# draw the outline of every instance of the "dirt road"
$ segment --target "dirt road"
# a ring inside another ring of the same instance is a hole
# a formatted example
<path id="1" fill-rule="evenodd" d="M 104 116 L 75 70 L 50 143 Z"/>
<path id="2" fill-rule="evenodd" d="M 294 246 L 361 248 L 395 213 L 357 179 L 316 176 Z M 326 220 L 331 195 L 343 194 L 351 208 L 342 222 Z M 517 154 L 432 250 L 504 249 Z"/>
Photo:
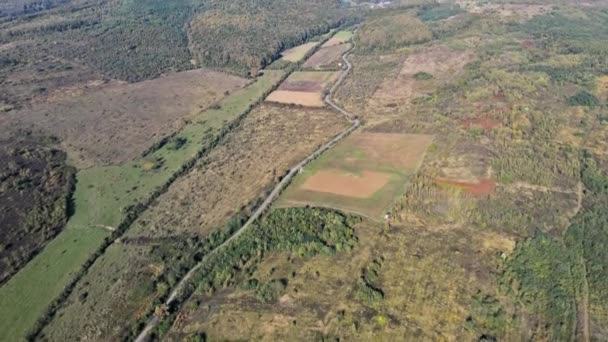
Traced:
<path id="1" fill-rule="evenodd" d="M 213 255 L 236 239 L 251 226 L 251 224 L 263 214 L 267 210 L 278 195 L 290 182 L 294 176 L 298 174 L 301 169 L 310 162 L 317 158 L 347 136 L 361 125 L 359 119 L 351 113 L 336 105 L 331 99 L 335 91 L 343 81 L 351 70 L 352 66 L 347 57 L 355 46 L 353 41 L 353 47 L 341 56 L 347 68 L 343 71 L 338 79 L 331 88 L 324 100 L 326 104 L 344 115 L 347 120 L 351 123 L 351 126 L 320 147 L 299 163 L 290 169 L 287 175 L 278 183 L 260 206 L 255 211 L 245 224 L 223 243 L 210 252 L 181 279 L 165 302 L 166 305 L 171 305 L 192 277 L 204 264 L 209 257 Z M 144 328 L 135 340 L 137 342 L 142 342 L 146 341 L 150 333 L 159 324 L 159 319 L 154 315 L 148 322 Z"/>

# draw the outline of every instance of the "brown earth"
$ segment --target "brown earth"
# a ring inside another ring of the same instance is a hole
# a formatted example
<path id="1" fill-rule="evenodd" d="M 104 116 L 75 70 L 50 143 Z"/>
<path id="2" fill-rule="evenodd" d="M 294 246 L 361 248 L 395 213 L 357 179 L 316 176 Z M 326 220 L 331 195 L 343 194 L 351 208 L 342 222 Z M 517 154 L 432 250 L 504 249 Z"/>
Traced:
<path id="1" fill-rule="evenodd" d="M 321 170 L 310 177 L 302 184 L 301 189 L 305 190 L 330 193 L 343 196 L 359 198 L 368 198 L 388 183 L 391 176 L 385 173 L 364 170 L 361 175 L 345 174 L 344 172 L 331 170 Z"/>
<path id="2" fill-rule="evenodd" d="M 313 68 L 318 69 L 326 67 L 338 67 L 338 62 L 341 61 L 341 57 L 352 45 L 348 43 L 346 44 L 341 44 L 322 48 L 315 52 L 304 64 L 304 68 Z"/>
<path id="3" fill-rule="evenodd" d="M 444 185 L 455 186 L 461 188 L 466 192 L 474 196 L 484 196 L 493 194 L 495 192 L 496 184 L 494 180 L 490 179 L 481 179 L 475 183 L 454 180 L 439 178 L 434 179 L 438 185 Z"/>
<path id="4" fill-rule="evenodd" d="M 304 106 L 309 107 L 323 107 L 324 105 L 320 92 L 317 93 L 309 92 L 291 91 L 279 90 L 274 90 L 265 100 L 269 102 L 274 102 L 286 104 L 292 104 Z"/>
<path id="5" fill-rule="evenodd" d="M 115 164 L 130 160 L 138 156 L 155 142 L 182 126 L 188 117 L 199 112 L 224 96 L 226 91 L 230 92 L 243 86 L 248 82 L 244 79 L 213 71 L 202 69 L 177 73 L 158 79 L 131 84 L 124 84 L 113 82 L 92 92 L 82 94 L 75 89 L 70 90 L 75 96 L 64 93 L 53 96 L 50 101 L 35 104 L 30 108 L 6 113 L 8 119 L 3 126 L 3 133 L 14 131 L 19 128 L 42 130 L 45 134 L 57 136 L 62 140 L 62 148 L 68 152 L 68 159 L 77 166 L 83 168 L 96 165 Z"/>
<path id="6" fill-rule="evenodd" d="M 320 92 L 323 90 L 323 86 L 317 82 L 311 81 L 285 81 L 280 85 L 279 90 L 287 91 L 304 92 Z"/>

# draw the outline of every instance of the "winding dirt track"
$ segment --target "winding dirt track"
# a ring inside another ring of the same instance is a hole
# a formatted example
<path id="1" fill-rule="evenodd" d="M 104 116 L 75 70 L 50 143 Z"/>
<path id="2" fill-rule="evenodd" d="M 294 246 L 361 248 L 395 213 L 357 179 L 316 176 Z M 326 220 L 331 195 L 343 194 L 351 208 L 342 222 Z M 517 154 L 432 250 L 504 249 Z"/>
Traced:
<path id="1" fill-rule="evenodd" d="M 299 163 L 290 169 L 289 173 L 276 185 L 272 191 L 260 206 L 255 211 L 242 227 L 223 243 L 210 252 L 181 279 L 165 302 L 166 305 L 171 305 L 188 282 L 197 271 L 202 267 L 209 257 L 213 255 L 237 238 L 250 227 L 252 223 L 262 215 L 270 206 L 281 191 L 287 186 L 294 176 L 298 174 L 301 169 L 310 162 L 315 159 L 338 143 L 355 130 L 361 125 L 360 120 L 354 115 L 335 104 L 331 99 L 335 91 L 340 85 L 351 70 L 352 66 L 347 57 L 355 47 L 355 43 L 353 38 L 353 46 L 341 56 L 347 67 L 334 84 L 324 99 L 326 104 L 342 114 L 352 125 L 348 128 L 320 147 Z M 154 315 L 148 322 L 145 327 L 137 337 L 134 342 L 142 342 L 146 341 L 149 334 L 159 323 L 159 319 Z"/>

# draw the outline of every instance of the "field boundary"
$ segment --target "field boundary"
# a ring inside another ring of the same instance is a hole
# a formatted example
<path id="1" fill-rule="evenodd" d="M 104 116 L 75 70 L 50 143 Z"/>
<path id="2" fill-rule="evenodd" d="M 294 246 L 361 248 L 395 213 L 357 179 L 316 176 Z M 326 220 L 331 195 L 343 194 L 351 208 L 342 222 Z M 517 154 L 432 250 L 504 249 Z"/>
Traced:
<path id="1" fill-rule="evenodd" d="M 347 67 L 330 89 L 324 100 L 328 105 L 344 115 L 347 120 L 353 124 L 348 128 L 340 133 L 328 142 L 322 145 L 300 162 L 289 170 L 289 171 L 273 189 L 263 202 L 254 212 L 244 224 L 236 232 L 220 245 L 205 255 L 201 261 L 188 271 L 188 273 L 180 280 L 164 303 L 169 307 L 174 307 L 175 302 L 189 282 L 192 277 L 205 263 L 210 257 L 239 237 L 244 232 L 262 215 L 263 215 L 283 189 L 290 183 L 294 176 L 298 174 L 303 167 L 342 140 L 355 130 L 361 126 L 361 122 L 356 116 L 336 105 L 331 98 L 337 88 L 341 84 L 352 68 L 352 66 L 347 57 L 355 47 L 354 40 L 352 47 L 343 54 L 342 58 Z M 153 315 L 134 341 L 139 342 L 143 342 L 147 340 L 149 333 L 159 324 L 159 318 Z M 189 296 L 186 293 L 184 297 Z"/>
<path id="2" fill-rule="evenodd" d="M 52 319 L 56 313 L 63 305 L 78 283 L 87 273 L 90 268 L 99 257 L 103 255 L 108 248 L 129 229 L 132 223 L 159 197 L 167 191 L 173 182 L 191 170 L 199 159 L 203 157 L 224 140 L 228 134 L 232 132 L 253 109 L 257 104 L 261 103 L 268 94 L 278 87 L 293 70 L 293 68 L 288 70 L 279 78 L 276 83 L 261 95 L 255 102 L 250 105 L 232 121 L 224 126 L 218 133 L 213 140 L 200 148 L 194 157 L 185 162 L 162 186 L 155 190 L 143 201 L 131 205 L 125 213 L 124 219 L 120 223 L 103 242 L 101 246 L 83 263 L 82 267 L 66 285 L 61 293 L 50 303 L 45 312 L 36 322 L 26 337 L 27 340 L 35 340 L 42 330 Z"/>

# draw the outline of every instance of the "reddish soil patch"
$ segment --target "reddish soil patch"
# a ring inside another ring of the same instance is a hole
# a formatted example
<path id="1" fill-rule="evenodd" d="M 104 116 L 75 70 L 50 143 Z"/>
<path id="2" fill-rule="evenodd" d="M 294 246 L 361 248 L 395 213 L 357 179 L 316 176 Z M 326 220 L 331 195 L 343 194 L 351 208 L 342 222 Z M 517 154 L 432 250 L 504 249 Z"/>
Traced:
<path id="1" fill-rule="evenodd" d="M 385 173 L 369 171 L 363 171 L 361 175 L 346 174 L 338 171 L 325 171 L 321 170 L 309 178 L 302 184 L 301 189 L 306 190 L 329 193 L 345 196 L 359 198 L 368 198 L 390 181 L 390 175 Z"/>
<path id="2" fill-rule="evenodd" d="M 280 90 L 289 91 L 312 92 L 320 92 L 323 90 L 323 86 L 321 83 L 313 81 L 286 81 L 281 84 L 279 88 Z"/>
<path id="3" fill-rule="evenodd" d="M 491 129 L 500 125 L 500 122 L 496 120 L 484 118 L 485 119 L 476 119 L 464 120 L 462 123 L 463 126 L 468 128 L 470 127 L 474 127 L 481 128 L 485 130 Z"/>
<path id="4" fill-rule="evenodd" d="M 436 178 L 435 181 L 438 185 L 446 185 L 455 186 L 461 188 L 466 192 L 472 195 L 477 196 L 483 196 L 493 194 L 495 190 L 496 184 L 493 179 L 480 179 L 478 183 L 466 182 L 460 181 L 440 178 Z"/>

